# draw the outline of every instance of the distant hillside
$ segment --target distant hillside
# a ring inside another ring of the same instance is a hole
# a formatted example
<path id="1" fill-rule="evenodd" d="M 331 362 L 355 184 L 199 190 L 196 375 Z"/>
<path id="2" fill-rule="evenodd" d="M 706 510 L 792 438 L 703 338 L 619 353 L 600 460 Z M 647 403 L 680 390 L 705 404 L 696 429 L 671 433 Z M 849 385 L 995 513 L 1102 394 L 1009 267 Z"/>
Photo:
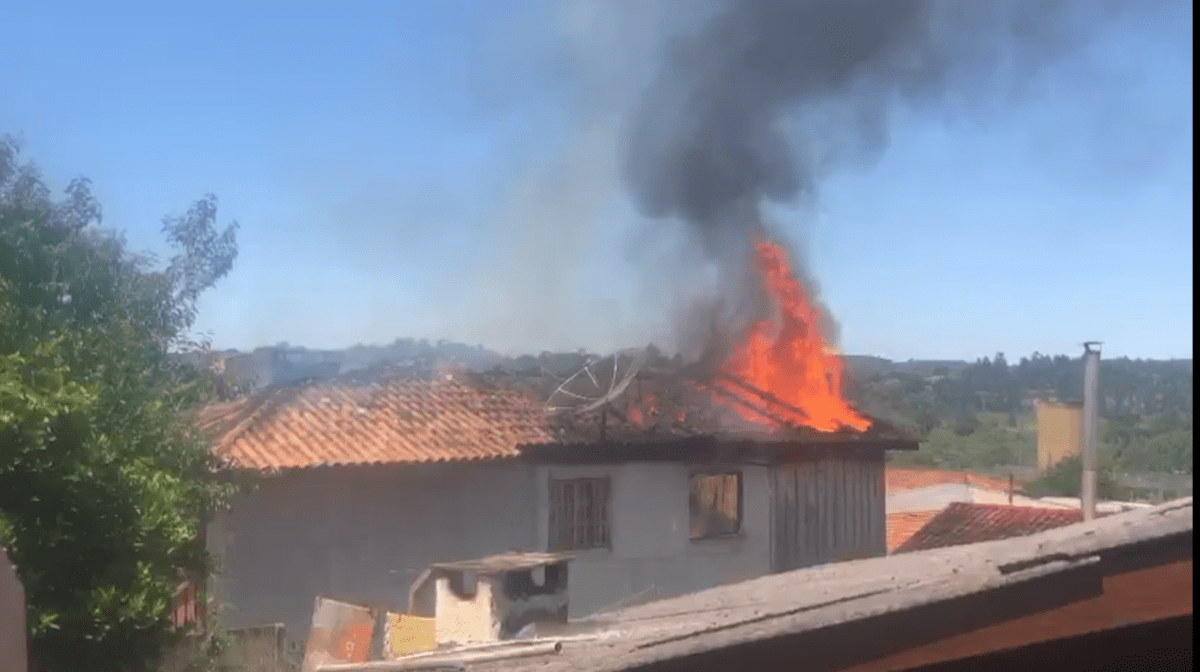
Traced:
<path id="1" fill-rule="evenodd" d="M 916 360 L 893 362 L 882 358 L 847 356 L 847 388 L 856 401 L 869 405 L 882 405 L 902 410 L 905 405 L 926 406 L 952 411 L 1017 412 L 1030 408 L 1034 399 L 1079 400 L 1082 396 L 1083 365 L 1081 357 L 1034 355 L 1010 364 L 1001 353 L 992 358 L 982 358 L 973 362 L 946 360 Z M 1193 396 L 1193 365 L 1191 359 L 1150 360 L 1102 359 L 1100 375 L 1103 398 L 1102 415 L 1109 416 L 1175 413 L 1190 416 Z"/>
<path id="2" fill-rule="evenodd" d="M 512 361 L 501 354 L 480 347 L 445 341 L 431 342 L 424 339 L 399 339 L 388 345 L 358 345 L 340 350 L 318 350 L 282 343 L 245 352 L 226 350 L 180 355 L 194 365 L 220 368 L 226 374 L 230 395 L 270 385 L 311 378 L 321 378 L 384 365 L 409 370 L 413 376 L 429 376 L 440 370 L 464 370 L 481 371 L 504 365 Z"/>

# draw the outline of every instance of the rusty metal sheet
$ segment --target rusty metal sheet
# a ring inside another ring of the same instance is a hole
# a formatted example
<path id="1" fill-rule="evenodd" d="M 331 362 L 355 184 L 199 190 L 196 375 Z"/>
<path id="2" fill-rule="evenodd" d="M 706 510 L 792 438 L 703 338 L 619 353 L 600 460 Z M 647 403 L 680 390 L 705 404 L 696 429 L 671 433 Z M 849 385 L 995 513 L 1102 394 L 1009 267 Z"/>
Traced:
<path id="1" fill-rule="evenodd" d="M 303 669 L 308 672 L 323 664 L 332 663 L 349 663 L 366 662 L 370 656 L 375 627 L 375 616 L 371 608 L 341 602 L 318 596 L 315 600 L 312 624 L 306 648 Z"/>
<path id="2" fill-rule="evenodd" d="M 411 654 L 436 649 L 435 632 L 435 619 L 389 612 L 386 616 L 384 643 L 384 659 L 393 660 Z"/>

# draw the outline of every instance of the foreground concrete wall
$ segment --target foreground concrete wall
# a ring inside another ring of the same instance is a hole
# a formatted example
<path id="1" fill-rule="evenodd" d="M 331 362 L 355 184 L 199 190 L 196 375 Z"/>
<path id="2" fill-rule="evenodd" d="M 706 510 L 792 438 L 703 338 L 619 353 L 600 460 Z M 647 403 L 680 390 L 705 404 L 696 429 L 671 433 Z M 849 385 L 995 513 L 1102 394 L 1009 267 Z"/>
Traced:
<path id="1" fill-rule="evenodd" d="M 570 565 L 570 617 L 579 618 L 617 607 L 674 596 L 768 574 L 770 566 L 769 496 L 767 470 L 762 467 L 731 467 L 742 472 L 743 499 L 741 533 L 735 537 L 694 541 L 689 538 L 689 487 L 692 470 L 688 465 L 668 463 L 636 463 L 600 466 L 556 466 L 539 468 L 537 506 L 539 545 L 546 549 L 549 541 L 549 480 L 608 476 L 611 480 L 610 519 L 611 549 L 580 551 Z"/>
<path id="2" fill-rule="evenodd" d="M 430 563 L 470 559 L 516 550 L 532 550 L 537 542 L 533 516 L 534 468 L 511 463 L 307 470 L 263 480 L 255 490 L 237 495 L 231 510 L 219 516 L 210 529 L 210 544 L 222 561 L 222 573 L 213 581 L 213 598 L 230 607 L 224 619 L 232 628 L 282 622 L 292 643 L 305 641 L 317 594 L 341 601 L 405 611 L 409 586 Z"/>

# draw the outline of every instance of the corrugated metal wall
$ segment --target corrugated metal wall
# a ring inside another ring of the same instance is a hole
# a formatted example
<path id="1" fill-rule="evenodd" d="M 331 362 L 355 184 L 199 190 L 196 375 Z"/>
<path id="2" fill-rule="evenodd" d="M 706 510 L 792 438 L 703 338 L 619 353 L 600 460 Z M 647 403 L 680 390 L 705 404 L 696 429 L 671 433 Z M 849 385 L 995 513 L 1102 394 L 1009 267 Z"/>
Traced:
<path id="1" fill-rule="evenodd" d="M 773 572 L 786 571 L 824 563 L 886 554 L 884 460 L 882 455 L 852 459 L 826 458 L 794 464 L 772 466 Z"/>

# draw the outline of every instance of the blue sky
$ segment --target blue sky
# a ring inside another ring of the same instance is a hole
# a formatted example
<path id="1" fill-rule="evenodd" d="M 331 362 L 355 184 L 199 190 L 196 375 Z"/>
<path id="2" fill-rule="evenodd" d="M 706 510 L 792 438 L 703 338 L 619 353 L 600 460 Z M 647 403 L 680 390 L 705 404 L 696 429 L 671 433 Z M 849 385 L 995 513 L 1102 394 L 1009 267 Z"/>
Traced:
<path id="1" fill-rule="evenodd" d="M 86 174 L 105 205 L 105 223 L 123 229 L 134 247 L 162 252 L 160 218 L 181 212 L 207 191 L 219 195 L 221 220 L 239 220 L 241 253 L 234 272 L 204 299 L 198 327 L 220 347 L 248 348 L 283 341 L 317 348 L 389 342 L 400 336 L 448 338 L 515 351 L 585 347 L 603 350 L 668 338 L 665 304 L 676 291 L 669 269 L 689 263 L 668 236 L 646 237 L 647 224 L 625 202 L 615 166 L 621 116 L 642 81 L 657 35 L 652 11 L 622 19 L 621 0 L 364 2 L 32 3 L 0 9 L 7 36 L 0 43 L 0 132 L 14 134 L 56 187 Z M 843 350 L 896 358 L 972 358 L 1003 351 L 1012 359 L 1032 352 L 1075 353 L 1084 339 L 1104 340 L 1107 356 L 1192 357 L 1192 38 L 1189 14 L 1143 16 L 1117 23 L 1043 72 L 1021 99 L 962 115 L 896 110 L 890 126 L 890 146 L 878 160 L 828 175 L 816 211 L 779 210 L 784 229 L 800 245 L 841 325 Z M 664 0 L 655 8 L 666 14 L 681 0 Z M 636 259 L 656 258 L 650 273 Z"/>

